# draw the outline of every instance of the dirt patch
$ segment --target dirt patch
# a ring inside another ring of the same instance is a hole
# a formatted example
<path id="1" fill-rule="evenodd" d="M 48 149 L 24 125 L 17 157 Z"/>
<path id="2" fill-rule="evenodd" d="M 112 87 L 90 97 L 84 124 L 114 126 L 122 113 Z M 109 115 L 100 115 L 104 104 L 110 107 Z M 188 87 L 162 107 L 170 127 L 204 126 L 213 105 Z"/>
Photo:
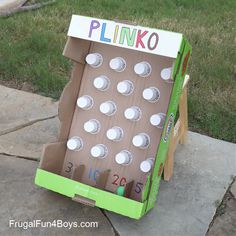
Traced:
<path id="1" fill-rule="evenodd" d="M 32 84 L 25 82 L 20 82 L 17 80 L 0 80 L 0 85 L 6 86 L 7 87 L 16 89 L 24 91 L 29 92 L 35 93 L 36 91 L 36 90 Z"/>
<path id="2" fill-rule="evenodd" d="M 236 184 L 236 177 L 234 177 L 232 183 L 228 189 L 222 201 L 219 205 L 217 209 L 216 213 L 212 221 L 206 234 L 206 236 L 231 236 L 236 235 L 236 199 L 234 195 L 233 195 L 231 191 L 231 187 L 235 184 Z"/>

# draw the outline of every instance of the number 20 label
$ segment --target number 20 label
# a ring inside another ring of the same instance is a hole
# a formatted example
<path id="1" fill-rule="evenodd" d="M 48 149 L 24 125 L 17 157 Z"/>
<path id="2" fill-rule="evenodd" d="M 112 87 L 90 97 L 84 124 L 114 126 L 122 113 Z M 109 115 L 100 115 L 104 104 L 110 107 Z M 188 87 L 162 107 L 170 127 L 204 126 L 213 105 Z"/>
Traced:
<path id="1" fill-rule="evenodd" d="M 126 178 L 124 177 L 120 178 L 119 175 L 115 174 L 112 176 L 116 178 L 115 179 L 112 183 L 114 185 L 125 186 L 126 184 Z"/>
<path id="2" fill-rule="evenodd" d="M 113 185 L 120 186 L 125 186 L 127 182 L 126 178 L 125 177 L 121 177 L 120 179 L 119 175 L 115 174 L 112 176 L 114 177 L 114 181 L 112 183 Z M 135 193 L 140 194 L 142 191 L 143 183 L 139 182 L 137 182 L 135 186 L 135 190 L 134 188 Z"/>

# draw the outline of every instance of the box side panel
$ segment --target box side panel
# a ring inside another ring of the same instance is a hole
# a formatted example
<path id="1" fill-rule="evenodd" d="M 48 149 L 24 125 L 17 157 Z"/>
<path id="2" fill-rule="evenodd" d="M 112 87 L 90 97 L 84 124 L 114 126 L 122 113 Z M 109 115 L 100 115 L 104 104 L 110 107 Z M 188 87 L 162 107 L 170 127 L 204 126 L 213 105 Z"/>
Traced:
<path id="1" fill-rule="evenodd" d="M 84 58 L 89 48 L 90 43 L 84 40 L 71 38 L 69 37 L 65 46 L 63 54 L 70 59 L 74 60 L 72 72 L 71 79 L 65 87 L 61 95 L 59 103 L 58 114 L 60 121 L 60 126 L 61 124 L 58 140 L 58 142 L 44 145 L 44 146 L 40 163 L 40 168 L 55 173 L 59 174 L 62 168 L 65 156 L 66 146 L 66 141 L 68 136 L 71 123 L 76 104 L 76 100 L 79 92 L 80 84 L 84 69 Z M 75 59 L 75 53 L 77 57 Z"/>
<path id="2" fill-rule="evenodd" d="M 165 161 L 167 153 L 170 140 L 170 137 L 174 123 L 175 116 L 177 111 L 180 97 L 181 96 L 184 79 L 186 72 L 187 67 L 189 58 L 191 53 L 191 47 L 185 39 L 184 39 L 182 43 L 181 50 L 179 56 L 176 61 L 176 64 L 174 70 L 176 73 L 175 81 L 172 93 L 166 120 L 164 130 L 157 154 L 157 158 L 153 172 L 150 191 L 148 198 L 147 211 L 154 207 L 158 190 Z"/>
<path id="3" fill-rule="evenodd" d="M 67 139 L 69 133 L 70 127 L 74 112 L 76 104 L 76 100 L 78 95 L 80 84 L 84 68 L 84 64 L 74 63 L 72 72 L 71 79 L 64 89 L 60 98 L 58 112 L 59 117 L 61 124 L 59 136 L 59 141 L 63 141 Z"/>
<path id="4" fill-rule="evenodd" d="M 139 219 L 143 214 L 146 207 L 146 203 L 142 203 L 123 197 L 104 191 L 95 188 L 55 174 L 45 171 L 41 169 L 37 169 L 36 177 L 34 183 L 40 186 L 51 190 L 66 196 L 72 198 L 76 195 L 80 195 L 81 196 L 95 201 L 95 206 L 112 211 L 135 219 Z"/>
<path id="5" fill-rule="evenodd" d="M 71 80 L 68 83 L 64 89 L 60 98 L 59 105 L 59 118 L 61 122 L 61 125 L 59 137 L 59 141 L 63 141 L 67 139 L 69 132 L 73 116 L 80 87 L 81 81 L 83 75 L 85 63 L 84 59 L 89 50 L 90 42 L 84 40 L 68 37 L 66 45 L 63 52 L 63 55 L 70 59 L 74 61 L 73 68 L 71 76 Z"/>
<path id="6" fill-rule="evenodd" d="M 90 46 L 91 42 L 87 40 L 80 39 L 72 37 L 68 37 L 66 44 L 63 51 L 63 56 L 64 56 L 76 62 L 81 64 L 85 64 L 85 60 L 84 59 L 85 57 L 88 53 Z"/>

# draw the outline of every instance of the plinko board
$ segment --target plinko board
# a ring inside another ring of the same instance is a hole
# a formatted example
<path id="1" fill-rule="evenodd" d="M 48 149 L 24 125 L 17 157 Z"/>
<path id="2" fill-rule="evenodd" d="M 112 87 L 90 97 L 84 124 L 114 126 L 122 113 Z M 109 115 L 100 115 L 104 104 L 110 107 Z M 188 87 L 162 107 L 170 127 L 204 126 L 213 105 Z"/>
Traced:
<path id="1" fill-rule="evenodd" d="M 36 174 L 35 183 L 38 185 L 70 197 L 74 200 L 92 206 L 96 206 L 128 216 L 132 218 L 138 219 L 154 206 L 168 148 L 169 140 L 172 130 L 188 62 L 192 49 L 182 34 L 130 25 L 105 20 L 73 15 L 68 33 L 68 40 L 63 55 L 74 61 L 71 79 L 62 93 L 59 104 L 59 118 L 61 122 L 60 134 L 57 142 L 45 145 L 40 164 Z"/>

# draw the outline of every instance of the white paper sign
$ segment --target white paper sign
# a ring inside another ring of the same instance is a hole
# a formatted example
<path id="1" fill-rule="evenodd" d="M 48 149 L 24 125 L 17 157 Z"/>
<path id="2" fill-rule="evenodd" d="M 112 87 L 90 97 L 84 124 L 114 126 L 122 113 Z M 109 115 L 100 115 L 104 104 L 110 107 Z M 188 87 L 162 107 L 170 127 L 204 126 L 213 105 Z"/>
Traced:
<path id="1" fill-rule="evenodd" d="M 182 39 L 182 34 L 166 31 L 160 30 L 144 27 L 131 25 L 100 19 L 75 15 L 73 15 L 71 21 L 68 33 L 68 36 L 74 37 L 97 42 L 108 44 L 116 46 L 140 51 L 169 57 L 176 58 L 181 45 Z"/>

